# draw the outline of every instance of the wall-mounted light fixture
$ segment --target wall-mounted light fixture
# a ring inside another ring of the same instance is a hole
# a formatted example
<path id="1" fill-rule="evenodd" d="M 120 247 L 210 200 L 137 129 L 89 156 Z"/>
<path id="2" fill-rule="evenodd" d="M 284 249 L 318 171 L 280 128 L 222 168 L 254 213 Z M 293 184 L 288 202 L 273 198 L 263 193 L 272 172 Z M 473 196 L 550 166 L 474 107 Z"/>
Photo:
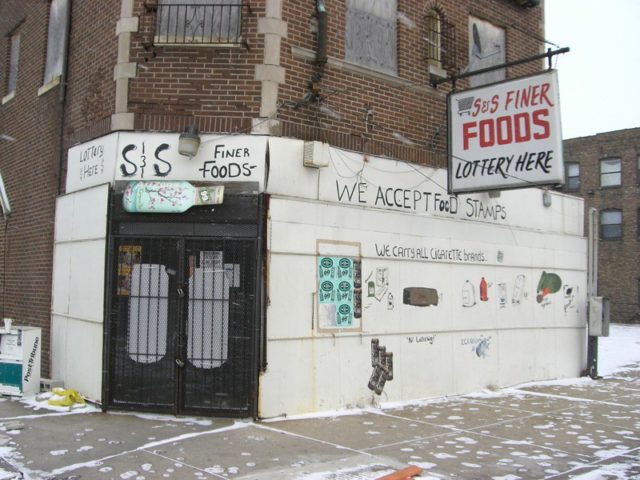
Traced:
<path id="1" fill-rule="evenodd" d="M 186 156 L 190 158 L 195 157 L 197 153 L 200 145 L 200 140 L 199 133 L 198 129 L 196 125 L 190 125 L 185 128 L 183 133 L 179 136 L 179 140 L 178 149 L 180 154 Z"/>
<path id="2" fill-rule="evenodd" d="M 543 202 L 543 206 L 548 208 L 549 207 L 552 205 L 552 197 L 549 191 L 544 190 L 542 196 Z"/>

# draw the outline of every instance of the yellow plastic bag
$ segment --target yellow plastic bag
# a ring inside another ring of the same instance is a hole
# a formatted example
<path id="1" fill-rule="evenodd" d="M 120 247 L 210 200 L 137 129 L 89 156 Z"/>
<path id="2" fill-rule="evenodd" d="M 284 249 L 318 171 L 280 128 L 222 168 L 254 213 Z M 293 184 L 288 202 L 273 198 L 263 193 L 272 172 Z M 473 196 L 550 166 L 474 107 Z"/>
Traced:
<path id="1" fill-rule="evenodd" d="M 76 390 L 70 389 L 55 388 L 51 390 L 56 397 L 50 398 L 47 403 L 52 406 L 62 406 L 85 405 L 85 400 Z"/>

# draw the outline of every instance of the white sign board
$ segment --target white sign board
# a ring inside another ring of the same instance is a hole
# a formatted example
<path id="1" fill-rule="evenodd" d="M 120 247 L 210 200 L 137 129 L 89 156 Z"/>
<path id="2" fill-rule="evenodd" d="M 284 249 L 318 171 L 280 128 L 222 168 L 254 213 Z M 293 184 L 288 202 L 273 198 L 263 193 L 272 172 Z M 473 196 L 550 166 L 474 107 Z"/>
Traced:
<path id="1" fill-rule="evenodd" d="M 246 135 L 228 136 L 201 135 L 201 143 L 197 155 L 192 158 L 181 155 L 178 151 L 179 134 L 143 133 L 120 133 L 119 145 L 116 163 L 115 180 L 183 180 L 197 182 L 258 182 L 261 188 L 264 187 L 267 137 Z"/>
<path id="2" fill-rule="evenodd" d="M 553 69 L 541 74 L 450 94 L 448 98 L 449 140 L 449 190 L 453 193 L 515 188 L 564 183 L 564 172 L 562 154 L 562 141 L 557 74 Z"/>
<path id="3" fill-rule="evenodd" d="M 175 180 L 203 183 L 258 182 L 260 190 L 264 188 L 267 137 L 246 135 L 200 135 L 201 143 L 197 155 L 192 158 L 182 155 L 178 151 L 179 133 L 120 132 L 107 135 L 98 139 L 69 148 L 66 193 L 73 192 L 113 181 L 148 180 L 156 181 Z"/>
<path id="4" fill-rule="evenodd" d="M 118 133 L 113 133 L 89 142 L 84 143 L 70 148 L 68 152 L 68 163 L 66 183 L 66 192 L 69 193 L 110 182 L 113 180 L 114 176 L 116 153 L 118 142 Z"/>

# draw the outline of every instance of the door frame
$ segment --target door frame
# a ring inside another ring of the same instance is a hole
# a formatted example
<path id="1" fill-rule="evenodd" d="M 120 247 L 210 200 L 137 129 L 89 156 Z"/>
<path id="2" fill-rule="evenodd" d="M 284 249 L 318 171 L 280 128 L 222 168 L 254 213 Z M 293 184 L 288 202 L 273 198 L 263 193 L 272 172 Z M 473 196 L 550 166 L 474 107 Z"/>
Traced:
<path id="1" fill-rule="evenodd" d="M 252 314 L 250 351 L 248 408 L 244 410 L 218 410 L 195 413 L 199 415 L 213 416 L 248 417 L 258 418 L 258 403 L 259 375 L 265 366 L 264 340 L 265 336 L 264 263 L 265 195 L 225 195 L 225 203 L 213 209 L 205 208 L 195 208 L 182 214 L 133 214 L 123 211 L 121 194 L 112 194 L 109 211 L 107 249 L 105 275 L 105 292 L 103 354 L 102 410 L 115 409 L 158 412 L 158 409 L 139 406 L 130 407 L 111 404 L 111 385 L 112 349 L 111 322 L 112 294 L 117 275 L 113 268 L 116 239 L 123 236 L 137 236 L 150 239 L 155 238 L 173 239 L 183 244 L 190 239 L 253 240 L 257 246 L 253 269 L 255 273 L 254 288 L 255 301 Z M 177 409 L 180 402 L 181 386 L 177 386 L 173 410 Z M 174 412 L 174 414 L 191 414 L 187 411 Z M 177 378 L 173 374 L 172 381 Z"/>

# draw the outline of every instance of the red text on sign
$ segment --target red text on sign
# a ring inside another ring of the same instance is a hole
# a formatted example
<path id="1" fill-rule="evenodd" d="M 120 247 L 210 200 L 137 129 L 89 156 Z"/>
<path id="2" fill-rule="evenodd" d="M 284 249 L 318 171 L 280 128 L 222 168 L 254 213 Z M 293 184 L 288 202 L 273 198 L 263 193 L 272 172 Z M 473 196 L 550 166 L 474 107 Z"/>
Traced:
<path id="1" fill-rule="evenodd" d="M 506 115 L 498 117 L 464 123 L 462 127 L 463 131 L 463 149 L 467 151 L 472 141 L 477 143 L 480 148 L 485 148 L 497 145 L 504 145 L 527 142 L 533 139 L 538 140 L 545 139 L 550 136 L 550 125 L 548 120 L 549 110 L 545 108 L 529 112 L 524 112 L 513 115 Z"/>

